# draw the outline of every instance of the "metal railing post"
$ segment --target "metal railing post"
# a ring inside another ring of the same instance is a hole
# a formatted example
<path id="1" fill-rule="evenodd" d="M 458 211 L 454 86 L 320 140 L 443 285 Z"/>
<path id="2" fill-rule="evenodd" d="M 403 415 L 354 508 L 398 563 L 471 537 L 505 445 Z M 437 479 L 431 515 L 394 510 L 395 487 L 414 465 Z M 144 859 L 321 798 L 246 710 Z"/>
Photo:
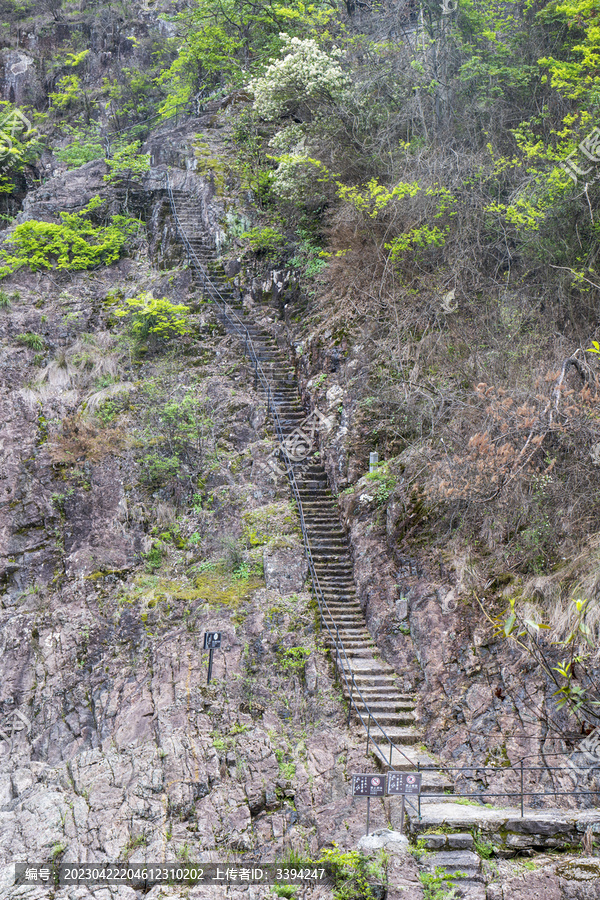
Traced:
<path id="1" fill-rule="evenodd" d="M 520 770 L 520 776 L 521 798 L 521 818 L 525 817 L 524 816 L 524 766 L 523 759 L 521 759 Z"/>
<path id="2" fill-rule="evenodd" d="M 352 706 L 353 702 L 353 694 L 355 677 L 353 672 L 352 674 L 349 702 L 347 724 L 349 727 L 350 722 Z"/>
<path id="3" fill-rule="evenodd" d="M 366 754 L 368 754 L 370 737 L 371 715 L 370 708 L 369 710 L 369 714 L 367 731 L 367 735 Z"/>

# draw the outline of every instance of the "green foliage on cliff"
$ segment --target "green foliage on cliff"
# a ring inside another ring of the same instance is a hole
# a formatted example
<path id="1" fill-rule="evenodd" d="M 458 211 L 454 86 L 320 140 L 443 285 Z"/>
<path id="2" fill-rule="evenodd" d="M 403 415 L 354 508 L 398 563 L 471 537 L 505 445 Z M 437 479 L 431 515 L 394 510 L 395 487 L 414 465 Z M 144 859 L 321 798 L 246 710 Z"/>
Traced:
<path id="1" fill-rule="evenodd" d="M 67 131 L 72 140 L 64 148 L 55 150 L 54 154 L 58 160 L 66 164 L 69 169 L 77 168 L 91 161 L 103 158 L 105 153 L 98 128 L 68 127 Z"/>
<path id="2" fill-rule="evenodd" d="M 129 318 L 131 332 L 136 340 L 141 342 L 150 339 L 163 342 L 175 337 L 181 337 L 191 331 L 188 322 L 189 312 L 188 307 L 182 304 L 173 304 L 166 298 L 154 298 L 150 293 L 145 293 L 139 296 L 127 299 L 124 307 L 115 311 L 116 316 Z"/>
<path id="3" fill-rule="evenodd" d="M 103 178 L 108 184 L 115 185 L 129 181 L 138 181 L 150 168 L 150 155 L 140 153 L 141 141 L 135 141 L 118 149 L 111 158 L 105 160 L 110 172 Z"/>
<path id="4" fill-rule="evenodd" d="M 333 892 L 335 900 L 375 900 L 381 889 L 381 885 L 376 883 L 381 879 L 385 884 L 387 880 L 386 875 L 376 861 L 370 861 L 364 853 L 358 850 L 342 851 L 334 841 L 333 847 L 324 849 L 318 862 L 325 866 L 334 883 Z"/>
<path id="5" fill-rule="evenodd" d="M 9 103 L 0 101 L 0 194 L 11 194 L 15 187 L 14 180 L 25 168 L 36 160 L 42 148 L 40 135 L 36 127 L 35 122 L 43 118 L 40 114 L 26 113 Z"/>
<path id="6" fill-rule="evenodd" d="M 140 224 L 137 220 L 118 215 L 111 216 L 108 225 L 94 225 L 89 215 L 103 205 L 103 201 L 97 196 L 79 213 L 60 212 L 61 224 L 31 219 L 17 225 L 8 238 L 0 253 L 0 277 L 4 277 L 24 267 L 29 267 L 33 272 L 50 269 L 83 270 L 113 263 L 120 257 L 131 234 L 138 230 Z"/>

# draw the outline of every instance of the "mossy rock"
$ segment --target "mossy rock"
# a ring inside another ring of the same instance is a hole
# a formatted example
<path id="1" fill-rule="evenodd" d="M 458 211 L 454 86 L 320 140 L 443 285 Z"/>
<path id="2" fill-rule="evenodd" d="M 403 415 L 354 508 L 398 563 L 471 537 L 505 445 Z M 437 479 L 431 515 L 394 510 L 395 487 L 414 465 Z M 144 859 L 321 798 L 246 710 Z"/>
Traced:
<path id="1" fill-rule="evenodd" d="M 223 605 L 237 607 L 241 602 L 249 599 L 253 592 L 264 586 L 264 579 L 256 576 L 251 576 L 247 578 L 236 578 L 231 575 L 227 575 L 214 572 L 200 574 L 196 580 L 196 589 L 194 593 L 199 599 L 203 599 L 210 604 Z"/>

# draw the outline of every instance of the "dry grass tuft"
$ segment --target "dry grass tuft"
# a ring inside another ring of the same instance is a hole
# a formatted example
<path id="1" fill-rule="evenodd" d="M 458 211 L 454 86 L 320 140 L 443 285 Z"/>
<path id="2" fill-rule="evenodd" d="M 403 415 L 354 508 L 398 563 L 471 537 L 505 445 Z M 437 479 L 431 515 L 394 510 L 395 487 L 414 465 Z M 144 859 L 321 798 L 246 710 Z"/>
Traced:
<path id="1" fill-rule="evenodd" d="M 90 394 L 84 401 L 84 408 L 82 414 L 86 419 L 95 414 L 102 405 L 108 400 L 121 394 L 128 393 L 134 389 L 135 385 L 130 382 L 117 382 Z"/>

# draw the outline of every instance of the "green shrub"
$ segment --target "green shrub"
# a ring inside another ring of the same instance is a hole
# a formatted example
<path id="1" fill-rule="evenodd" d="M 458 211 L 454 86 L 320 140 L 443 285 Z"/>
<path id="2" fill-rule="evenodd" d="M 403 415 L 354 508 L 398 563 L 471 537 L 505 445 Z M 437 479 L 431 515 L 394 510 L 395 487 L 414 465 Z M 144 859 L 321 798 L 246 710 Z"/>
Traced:
<path id="1" fill-rule="evenodd" d="M 139 221 L 114 214 L 108 226 L 95 226 L 88 216 L 104 202 L 97 196 L 90 201 L 85 209 L 78 213 L 60 212 L 61 224 L 44 222 L 39 220 L 29 220 L 16 226 L 7 241 L 9 248 L 0 250 L 0 278 L 27 266 L 34 272 L 44 269 L 86 270 L 102 265 L 108 265 L 118 260 L 131 233 L 139 228 Z"/>
<path id="2" fill-rule="evenodd" d="M 156 454 L 149 454 L 141 459 L 141 480 L 151 486 L 160 486 L 170 479 L 177 477 L 180 472 L 180 459 L 176 456 L 160 456 Z"/>
<path id="3" fill-rule="evenodd" d="M 4 101 L 0 101 L 0 194 L 11 194 L 15 188 L 14 179 L 23 173 L 25 166 L 33 163 L 40 153 L 42 148 L 40 137 L 34 122 L 44 119 L 43 114 L 29 112 L 27 116 L 19 109 Z M 3 221 L 10 221 L 10 217 L 5 214 L 1 217 Z"/>
<path id="4" fill-rule="evenodd" d="M 310 228 L 301 226 L 297 231 L 296 253 L 290 262 L 290 265 L 297 269 L 306 277 L 314 277 L 318 275 L 326 268 L 329 263 L 328 254 L 325 253 L 319 243 L 317 236 L 311 232 Z"/>
<path id="5" fill-rule="evenodd" d="M 281 884 L 283 885 L 274 885 L 271 889 L 274 895 L 289 900 L 297 896 L 298 888 L 297 886 L 291 885 Z"/>
<path id="6" fill-rule="evenodd" d="M 77 168 L 91 161 L 103 158 L 105 154 L 104 148 L 97 132 L 93 132 L 89 130 L 77 129 L 72 129 L 72 142 L 62 149 L 53 151 L 57 159 L 66 164 L 69 169 Z"/>
<path id="7" fill-rule="evenodd" d="M 159 341 L 166 341 L 174 337 L 180 337 L 190 332 L 188 322 L 189 310 L 184 304 L 173 304 L 165 298 L 157 299 L 147 292 L 136 297 L 125 300 L 125 307 L 115 311 L 116 316 L 130 318 L 130 327 L 132 334 L 137 341 L 141 342 L 149 338 Z"/>
<path id="8" fill-rule="evenodd" d="M 61 111 L 73 106 L 78 106 L 82 95 L 82 91 L 81 82 L 78 76 L 74 74 L 62 76 L 58 81 L 57 86 L 58 90 L 49 94 L 49 98 L 54 108 Z"/>
<path id="9" fill-rule="evenodd" d="M 284 235 L 276 229 L 268 226 L 262 228 L 255 227 L 243 233 L 242 238 L 248 240 L 251 250 L 258 254 L 267 254 L 271 255 L 280 250 L 287 240 Z"/>
<path id="10" fill-rule="evenodd" d="M 4 291 L 0 291 L 0 308 L 8 308 L 11 304 L 11 300 L 9 296 Z"/>
<path id="11" fill-rule="evenodd" d="M 389 471 L 387 466 L 384 462 L 380 467 L 373 472 L 368 473 L 366 477 L 368 481 L 373 482 L 377 485 L 375 500 L 379 506 L 385 503 L 395 488 L 397 483 L 397 478 L 395 474 Z"/>
<path id="12" fill-rule="evenodd" d="M 334 894 L 335 900 L 374 900 L 376 895 L 373 887 L 369 882 L 369 876 L 373 875 L 373 867 L 364 854 L 357 850 L 343 851 L 334 843 L 332 849 L 328 848 L 324 849 L 318 862 L 324 865 L 334 882 Z"/>
<path id="13" fill-rule="evenodd" d="M 461 872 L 449 873 L 441 867 L 436 866 L 434 871 L 423 871 L 419 872 L 419 879 L 423 887 L 423 896 L 424 900 L 449 900 L 456 896 L 456 887 L 452 882 L 458 879 L 466 877 L 466 873 Z"/>
<path id="14" fill-rule="evenodd" d="M 304 647 L 299 646 L 286 649 L 282 649 L 278 653 L 279 662 L 283 670 L 293 673 L 299 672 L 303 669 L 307 659 L 310 655 L 310 650 Z"/>

